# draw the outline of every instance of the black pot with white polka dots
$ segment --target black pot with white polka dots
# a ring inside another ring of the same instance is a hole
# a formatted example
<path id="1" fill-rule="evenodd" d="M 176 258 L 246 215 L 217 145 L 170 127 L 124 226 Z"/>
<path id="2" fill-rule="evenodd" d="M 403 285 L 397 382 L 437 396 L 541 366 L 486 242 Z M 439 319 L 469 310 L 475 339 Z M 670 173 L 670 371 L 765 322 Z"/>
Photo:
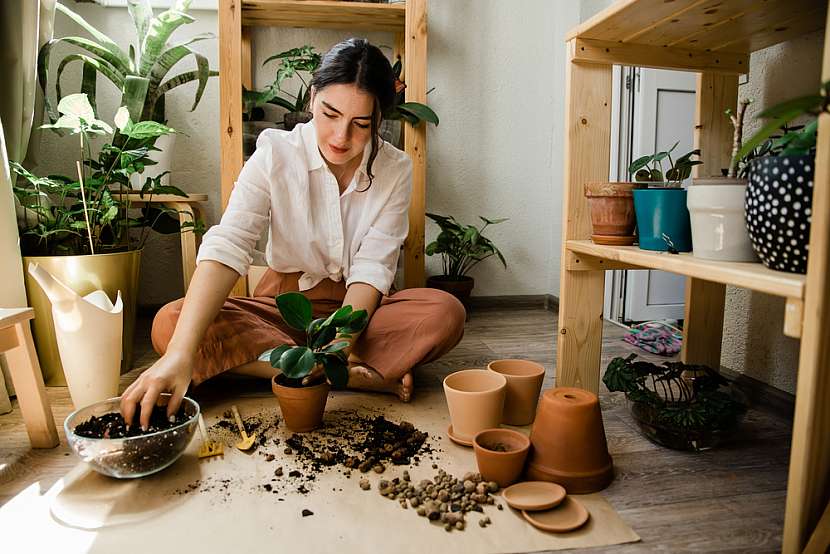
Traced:
<path id="1" fill-rule="evenodd" d="M 764 264 L 771 269 L 802 274 L 806 273 L 811 219 L 814 170 L 814 156 L 768 156 L 751 161 L 749 172 L 749 182 L 746 193 L 745 209 L 747 229 L 755 252 Z"/>

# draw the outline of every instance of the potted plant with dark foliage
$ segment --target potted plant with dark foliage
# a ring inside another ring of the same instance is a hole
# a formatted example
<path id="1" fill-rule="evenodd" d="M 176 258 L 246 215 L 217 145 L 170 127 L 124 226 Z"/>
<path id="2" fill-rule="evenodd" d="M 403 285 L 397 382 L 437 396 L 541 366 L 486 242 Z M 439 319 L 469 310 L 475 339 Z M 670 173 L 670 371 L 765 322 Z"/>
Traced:
<path id="1" fill-rule="evenodd" d="M 427 287 L 440 289 L 450 293 L 463 302 L 468 300 L 475 283 L 473 278 L 467 275 L 470 270 L 482 261 L 494 255 L 506 266 L 505 258 L 491 240 L 482 234 L 488 226 L 501 223 L 508 220 L 507 218 L 492 220 L 479 216 L 484 224 L 479 228 L 472 225 L 465 225 L 458 222 L 451 216 L 443 216 L 426 212 L 427 216 L 438 224 L 441 230 L 435 241 L 427 245 L 425 252 L 429 256 L 438 254 L 442 256 L 443 274 L 427 278 Z"/>
<path id="2" fill-rule="evenodd" d="M 313 318 L 311 302 L 299 292 L 286 292 L 276 297 L 276 304 L 283 319 L 290 327 L 305 334 L 305 344 L 294 345 L 284 344 L 264 352 L 258 359 L 270 362 L 271 366 L 282 371 L 272 379 L 272 389 L 278 400 L 287 427 L 296 432 L 311 431 L 321 425 L 326 402 L 330 387 L 345 388 L 349 378 L 347 349 L 354 334 L 362 331 L 369 322 L 366 310 L 355 310 L 350 306 L 343 306 L 326 318 Z M 322 374 L 316 379 L 312 371 L 317 367 L 322 368 Z"/>
<path id="3" fill-rule="evenodd" d="M 716 371 L 706 366 L 685 364 L 681 362 L 665 362 L 661 365 L 635 360 L 637 354 L 631 354 L 627 358 L 615 357 L 604 372 L 603 381 L 611 392 L 625 392 L 634 419 L 645 436 L 653 442 L 673 449 L 697 451 L 711 448 L 734 432 L 746 410 L 745 398 L 730 382 Z"/>
<path id="4" fill-rule="evenodd" d="M 742 147 L 736 157 L 743 162 L 743 170 L 749 181 L 746 197 L 746 224 L 753 248 L 765 266 L 776 270 L 805 274 L 807 269 L 818 120 L 819 115 L 830 111 L 830 81 L 823 83 L 819 93 L 788 100 L 760 112 L 757 116 L 768 120 Z M 806 117 L 809 121 L 803 126 L 788 126 L 797 119 Z"/>
<path id="5" fill-rule="evenodd" d="M 82 295 L 101 288 L 113 299 L 120 289 L 124 302 L 123 369 L 130 368 L 141 250 L 151 229 L 163 233 L 176 233 L 182 231 L 176 210 L 146 205 L 139 212 L 132 207 L 128 191 L 131 177 L 154 163 L 148 156 L 157 137 L 176 132 L 171 128 L 153 121 L 132 122 L 126 107 L 119 108 L 114 118 L 119 145 L 114 142 L 103 144 L 96 160 L 91 151 L 91 137 L 113 135 L 110 124 L 96 118 L 86 94 L 78 93 L 63 97 L 58 105 L 60 116 L 55 123 L 43 126 L 67 132 L 79 140 L 79 159 L 76 163 L 77 177 L 57 175 L 38 176 L 14 161 L 9 166 L 19 176 L 13 188 L 24 265 L 35 262 Z M 51 305 L 32 277 L 26 274 L 26 285 L 29 301 L 35 311 L 35 339 L 41 364 L 50 384 L 64 384 L 63 375 L 52 324 Z M 151 200 L 154 194 L 188 195 L 176 187 L 160 184 L 161 176 L 146 179 L 137 200 Z M 203 225 L 198 221 L 190 230 L 195 231 Z"/>
<path id="6" fill-rule="evenodd" d="M 700 155 L 700 150 L 693 150 L 674 160 L 671 155 L 679 143 L 675 143 L 669 150 L 638 158 L 631 163 L 627 171 L 634 176 L 634 181 L 646 186 L 633 189 L 634 206 L 638 230 L 639 243 L 640 249 L 676 252 L 688 252 L 692 250 L 689 212 L 688 214 L 686 191 L 682 187 L 682 182 L 691 175 L 692 167 L 703 163 L 691 157 Z"/>

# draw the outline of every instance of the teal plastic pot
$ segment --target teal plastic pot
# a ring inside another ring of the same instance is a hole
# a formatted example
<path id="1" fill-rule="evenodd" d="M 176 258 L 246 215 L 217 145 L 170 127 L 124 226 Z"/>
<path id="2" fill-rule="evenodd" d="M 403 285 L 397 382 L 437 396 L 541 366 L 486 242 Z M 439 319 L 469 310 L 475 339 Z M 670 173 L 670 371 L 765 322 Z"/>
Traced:
<path id="1" fill-rule="evenodd" d="M 662 251 L 669 251 L 669 246 L 663 235 L 670 239 L 675 249 L 680 252 L 690 252 L 692 249 L 690 217 L 687 207 L 687 194 L 685 189 L 667 189 L 653 188 L 651 189 L 634 189 L 633 193 L 640 248 L 645 250 Z"/>

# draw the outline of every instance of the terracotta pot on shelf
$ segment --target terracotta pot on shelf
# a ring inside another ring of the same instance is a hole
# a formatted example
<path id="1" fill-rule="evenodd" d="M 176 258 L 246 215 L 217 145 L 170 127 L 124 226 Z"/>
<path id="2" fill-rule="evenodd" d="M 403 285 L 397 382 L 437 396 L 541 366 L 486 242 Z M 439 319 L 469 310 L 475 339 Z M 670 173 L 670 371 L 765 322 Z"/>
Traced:
<path id="1" fill-rule="evenodd" d="M 532 449 L 526 475 L 528 480 L 543 480 L 555 482 L 565 487 L 569 494 L 584 494 L 599 491 L 608 486 L 613 479 L 613 463 L 608 451 L 598 398 L 595 394 L 579 388 L 559 387 L 543 391 L 531 435 Z"/>
<path id="2" fill-rule="evenodd" d="M 480 430 L 499 427 L 502 417 L 506 385 L 506 378 L 498 373 L 479 369 L 467 369 L 450 374 L 444 379 L 443 384 L 451 421 L 452 433 L 461 441 L 471 441 Z"/>
<path id="3" fill-rule="evenodd" d="M 321 426 L 328 394 L 330 387 L 328 383 L 324 382 L 317 385 L 305 387 L 291 387 L 284 384 L 286 379 L 281 375 L 277 375 L 272 378 L 272 390 L 278 401 L 286 427 L 295 432 L 308 432 Z"/>
<path id="4" fill-rule="evenodd" d="M 584 193 L 588 201 L 592 224 L 592 241 L 597 244 L 610 245 L 632 245 L 635 241 L 635 226 L 636 222 L 632 191 L 638 185 L 628 182 L 591 182 L 585 184 Z"/>
<path id="5" fill-rule="evenodd" d="M 504 375 L 507 380 L 506 393 L 502 423 L 519 426 L 527 425 L 533 422 L 536 411 L 539 396 L 545 372 L 545 367 L 533 361 L 517 359 L 505 359 L 491 361 L 486 368 L 491 371 Z"/>
<path id="6" fill-rule="evenodd" d="M 485 481 L 496 481 L 502 489 L 518 481 L 522 475 L 530 446 L 530 439 L 525 435 L 513 429 L 485 429 L 474 436 L 473 443 L 478 469 Z"/>

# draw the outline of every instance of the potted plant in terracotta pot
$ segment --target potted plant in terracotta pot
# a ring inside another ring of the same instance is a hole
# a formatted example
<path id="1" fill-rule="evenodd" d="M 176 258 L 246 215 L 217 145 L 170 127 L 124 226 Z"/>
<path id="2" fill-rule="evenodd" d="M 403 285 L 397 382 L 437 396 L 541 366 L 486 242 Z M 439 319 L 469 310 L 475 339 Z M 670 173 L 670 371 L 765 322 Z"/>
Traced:
<path id="1" fill-rule="evenodd" d="M 272 389 L 278 400 L 287 428 L 297 432 L 311 431 L 321 425 L 330 386 L 345 388 L 348 382 L 348 360 L 346 352 L 351 336 L 363 330 L 368 323 L 367 311 L 363 310 L 354 311 L 351 306 L 343 306 L 326 318 L 313 319 L 311 302 L 299 292 L 288 292 L 277 296 L 276 301 L 280 314 L 289 326 L 305 335 L 305 344 L 294 345 L 284 344 L 263 353 L 259 360 L 269 361 L 274 368 L 282 371 L 272 379 Z M 319 379 L 309 379 L 315 367 L 321 367 L 323 371 Z"/>
<path id="2" fill-rule="evenodd" d="M 59 175 L 38 176 L 14 161 L 10 167 L 19 177 L 13 188 L 24 267 L 35 262 L 82 296 L 100 288 L 113 300 L 120 290 L 124 302 L 123 370 L 130 369 L 141 251 L 151 229 L 168 234 L 182 231 L 175 210 L 145 206 L 138 215 L 132 207 L 129 196 L 122 193 L 130 188 L 130 177 L 154 162 L 148 156 L 157 137 L 176 132 L 160 123 L 148 121 L 133 123 L 125 106 L 118 109 L 115 119 L 117 141 L 102 145 L 97 160 L 90 152 L 90 143 L 93 136 L 112 135 L 113 128 L 97 118 L 86 95 L 80 93 L 63 97 L 58 105 L 60 116 L 54 124 L 43 126 L 68 132 L 79 141 L 81 159 L 76 162 L 77 176 L 73 178 Z M 35 312 L 34 336 L 41 366 L 49 385 L 65 385 L 65 381 L 54 331 L 50 302 L 31 275 L 24 273 L 28 299 Z M 140 196 L 149 200 L 155 194 L 187 195 L 176 187 L 160 184 L 160 176 L 145 180 Z"/>
<path id="3" fill-rule="evenodd" d="M 689 215 L 687 207 L 686 192 L 682 187 L 682 182 L 691 175 L 692 167 L 703 163 L 691 157 L 700 155 L 700 150 L 693 150 L 673 161 L 672 153 L 679 143 L 675 143 L 669 150 L 642 157 L 632 162 L 628 169 L 637 183 L 642 183 L 644 187 L 633 190 L 634 203 L 640 248 L 647 250 L 689 252 L 692 248 Z"/>
<path id="4" fill-rule="evenodd" d="M 480 262 L 494 255 L 506 266 L 505 258 L 492 241 L 482 234 L 488 226 L 505 222 L 507 218 L 491 220 L 478 216 L 484 223 L 480 228 L 459 223 L 451 216 L 443 216 L 426 212 L 427 216 L 438 224 L 441 230 L 435 241 L 427 245 L 425 252 L 429 256 L 441 254 L 444 274 L 436 276 L 430 276 L 427 280 L 427 287 L 445 290 L 464 302 L 469 298 L 475 282 L 467 273 Z"/>
<path id="5" fill-rule="evenodd" d="M 792 99 L 762 111 L 757 117 L 768 119 L 767 123 L 743 145 L 737 156 L 746 162 L 746 172 L 749 182 L 746 195 L 746 222 L 753 249 L 764 264 L 771 269 L 806 274 L 812 210 L 812 199 L 818 120 L 820 114 L 830 111 L 830 81 L 823 83 L 820 93 Z M 796 118 L 807 118 L 804 126 L 788 127 Z"/>
<path id="6" fill-rule="evenodd" d="M 65 68 L 75 61 L 82 62 L 83 68 L 80 92 L 87 94 L 94 111 L 97 80 L 99 74 L 121 91 L 120 105 L 127 108 L 131 119 L 136 122 L 153 121 L 166 124 L 165 95 L 173 89 L 194 81 L 198 83 L 191 112 L 198 106 L 210 77 L 218 76 L 218 72 L 210 69 L 207 58 L 189 46 L 196 42 L 216 37 L 211 33 L 198 34 L 171 46 L 169 40 L 174 31 L 183 25 L 192 23 L 196 20 L 186 13 L 192 0 L 177 0 L 171 8 L 155 16 L 148 0 L 129 0 L 127 6 L 137 34 L 127 53 L 118 45 L 119 41 L 109 38 L 64 4 L 56 3 L 56 9 L 88 33 L 90 37 L 68 36 L 50 40 L 41 48 L 38 58 L 38 80 L 43 91 L 46 110 L 52 124 L 58 119 L 48 93 L 50 57 L 54 47 L 62 43 L 71 44 L 86 52 L 68 54 L 60 62 L 54 80 L 54 87 L 58 102 L 62 99 L 61 77 Z M 153 151 L 148 157 L 157 163 L 145 173 L 144 177 L 163 176 L 170 168 L 176 134 L 163 134 L 155 138 L 151 145 Z M 190 56 L 194 58 L 196 68 L 168 77 L 169 71 L 182 60 Z M 114 145 L 119 146 L 123 137 L 115 136 Z M 136 179 L 132 185 L 139 189 L 142 183 Z"/>

